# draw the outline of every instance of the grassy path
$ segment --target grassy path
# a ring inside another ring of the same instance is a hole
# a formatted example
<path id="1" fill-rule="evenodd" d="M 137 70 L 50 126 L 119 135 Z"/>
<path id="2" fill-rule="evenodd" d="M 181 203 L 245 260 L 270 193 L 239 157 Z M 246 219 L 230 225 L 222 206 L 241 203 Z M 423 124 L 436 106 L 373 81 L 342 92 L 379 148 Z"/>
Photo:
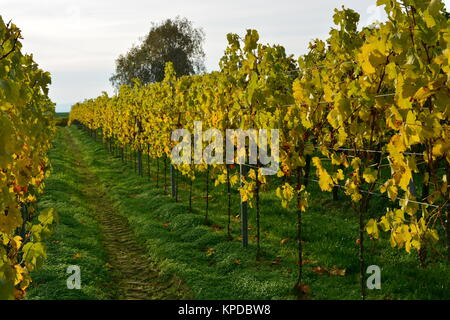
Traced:
<path id="1" fill-rule="evenodd" d="M 154 265 L 146 256 L 144 251 L 137 241 L 125 217 L 119 215 L 112 204 L 112 200 L 108 197 L 100 181 L 93 171 L 91 171 L 82 157 L 77 168 L 83 178 L 83 193 L 85 198 L 92 210 L 98 218 L 104 239 L 104 244 L 108 254 L 109 262 L 115 275 L 113 279 L 118 290 L 118 299 L 134 299 L 138 300 L 155 299 L 177 299 L 182 298 L 183 293 L 180 289 L 181 282 L 171 279 L 161 283 L 157 280 L 159 272 Z M 79 148 L 79 143 L 68 130 L 68 141 L 74 153 L 81 156 L 84 152 Z"/>
<path id="2" fill-rule="evenodd" d="M 86 155 L 80 147 L 80 143 L 68 129 L 62 129 L 59 133 L 56 149 L 56 158 L 61 155 L 67 167 L 59 168 L 57 164 L 55 168 L 55 175 L 60 174 L 59 169 L 67 173 L 67 168 L 71 167 L 70 175 L 77 185 L 77 189 L 64 188 L 65 192 L 64 199 L 68 200 L 62 207 L 70 207 L 70 199 L 77 198 L 85 210 L 82 214 L 90 215 L 93 219 L 93 224 L 99 237 L 96 242 L 97 250 L 92 250 L 82 253 L 76 252 L 71 258 L 82 260 L 92 255 L 101 257 L 104 269 L 108 270 L 103 281 L 105 286 L 91 295 L 85 295 L 83 291 L 70 290 L 64 293 L 68 295 L 45 297 L 51 289 L 58 284 L 64 286 L 61 279 L 52 284 L 53 280 L 33 287 L 30 291 L 31 298 L 36 297 L 45 289 L 44 298 L 59 299 L 69 298 L 124 299 L 144 300 L 151 299 L 182 299 L 186 289 L 181 286 L 182 282 L 172 277 L 159 282 L 159 271 L 155 264 L 150 261 L 129 226 L 126 218 L 118 214 L 113 201 L 107 195 L 99 179 L 86 162 Z M 91 269 L 92 265 L 81 266 L 82 282 L 83 287 L 87 281 L 88 288 L 96 286 L 90 277 L 84 279 L 84 270 Z M 54 250 L 50 249 L 50 255 L 60 255 L 64 252 L 59 252 L 62 246 Z M 60 244 L 68 235 L 63 233 L 60 240 L 53 240 L 52 244 Z M 46 268 L 39 272 L 42 276 L 46 272 Z M 59 214 L 64 216 L 66 212 L 62 210 Z M 64 291 L 59 287 L 58 292 Z"/>

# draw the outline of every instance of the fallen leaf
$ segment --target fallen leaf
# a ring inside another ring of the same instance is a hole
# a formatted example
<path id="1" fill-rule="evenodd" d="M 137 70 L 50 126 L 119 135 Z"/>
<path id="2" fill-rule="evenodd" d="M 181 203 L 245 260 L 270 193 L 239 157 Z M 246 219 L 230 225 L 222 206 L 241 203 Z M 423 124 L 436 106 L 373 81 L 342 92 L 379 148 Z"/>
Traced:
<path id="1" fill-rule="evenodd" d="M 336 267 L 338 266 L 333 266 L 333 270 L 332 268 L 329 273 L 332 275 L 339 276 L 345 276 L 346 270 L 347 269 L 340 269 Z"/>
<path id="2" fill-rule="evenodd" d="M 232 222 L 237 223 L 241 222 L 239 221 L 241 220 L 237 217 L 233 217 L 231 218 Z"/>
<path id="3" fill-rule="evenodd" d="M 215 254 L 215 249 L 211 248 L 203 248 L 205 249 L 201 249 L 205 252 L 206 252 L 207 256 L 211 256 L 211 255 Z"/>
<path id="4" fill-rule="evenodd" d="M 312 260 L 304 259 L 302 265 L 311 264 L 315 264 L 319 262 L 315 260 Z M 299 265 L 298 261 L 297 264 L 298 265 Z"/>
<path id="5" fill-rule="evenodd" d="M 217 232 L 223 229 L 223 226 L 217 225 L 213 225 L 209 227 L 212 229 L 216 232 Z"/>
<path id="6" fill-rule="evenodd" d="M 346 270 L 347 269 L 340 269 L 335 265 L 334 264 L 333 268 L 329 269 L 326 267 L 319 266 L 317 267 L 312 268 L 312 271 L 317 274 L 322 275 L 326 274 L 336 276 L 345 276 Z"/>
<path id="7" fill-rule="evenodd" d="M 305 295 L 310 293 L 311 291 L 310 287 L 307 285 L 303 284 L 299 284 L 298 286 L 297 284 L 297 290 L 302 293 L 305 294 Z"/>
<path id="8" fill-rule="evenodd" d="M 317 274 L 321 275 L 328 274 L 329 272 L 329 270 L 325 267 L 317 266 L 319 267 L 316 267 L 312 268 L 312 271 Z"/>
<path id="9" fill-rule="evenodd" d="M 27 293 L 23 290 L 19 289 L 14 289 L 14 297 L 16 300 L 20 300 L 24 299 L 24 298 L 26 294 Z"/>

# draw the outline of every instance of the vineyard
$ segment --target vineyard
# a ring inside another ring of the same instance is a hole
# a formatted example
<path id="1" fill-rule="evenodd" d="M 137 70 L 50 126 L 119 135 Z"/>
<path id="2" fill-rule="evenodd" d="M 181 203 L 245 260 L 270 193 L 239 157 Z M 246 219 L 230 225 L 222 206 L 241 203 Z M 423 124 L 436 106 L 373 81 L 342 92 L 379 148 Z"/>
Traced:
<path id="1" fill-rule="evenodd" d="M 22 298 L 31 281 L 30 272 L 41 266 L 46 256 L 42 240 L 50 233 L 56 221 L 55 211 L 49 208 L 37 214 L 36 198 L 42 193 L 48 165 L 47 152 L 50 147 L 54 132 L 54 105 L 47 96 L 50 82 L 50 74 L 38 68 L 31 55 L 25 55 L 21 53 L 20 31 L 12 22 L 5 24 L 0 16 L 0 37 L 1 43 L 0 64 L 0 207 L 0 299 Z"/>
<path id="2" fill-rule="evenodd" d="M 450 19 L 441 0 L 378 0 L 377 4 L 384 7 L 388 18 L 386 22 L 358 28 L 360 15 L 349 8 L 336 9 L 328 39 L 310 42 L 307 53 L 296 59 L 281 46 L 260 43 L 257 30 L 247 30 L 246 35 L 227 34 L 228 45 L 216 72 L 178 77 L 171 62 L 166 64 L 164 81 L 143 85 L 137 80 L 131 85 L 123 85 L 115 96 L 103 95 L 74 105 L 69 116 L 69 128 L 58 128 L 57 149 L 72 144 L 91 161 L 71 159 L 82 168 L 92 166 L 97 173 L 107 172 L 110 178 L 97 181 L 86 168 L 83 175 L 90 184 L 87 198 L 104 197 L 125 201 L 113 185 L 124 179 L 132 190 L 147 187 L 159 195 L 150 201 L 174 205 L 161 214 L 163 230 L 169 230 L 165 240 L 171 242 L 170 231 L 182 230 L 180 246 L 205 228 L 212 234 L 220 233 L 220 241 L 197 243 L 203 260 L 191 262 L 229 271 L 249 263 L 259 275 L 268 263 L 271 268 L 279 268 L 289 283 L 289 293 L 254 296 L 250 298 L 314 298 L 316 288 L 310 283 L 311 273 L 336 279 L 345 278 L 360 299 L 384 297 L 369 292 L 369 277 L 375 261 L 395 260 L 398 271 L 389 266 L 390 278 L 403 273 L 413 259 L 419 271 L 438 270 L 434 292 L 448 292 L 450 255 L 450 124 Z M 20 55 L 19 29 L 0 20 L 2 47 L 6 53 L 0 59 L 1 84 L 0 99 L 0 231 L 0 296 L 22 298 L 31 280 L 28 273 L 41 266 L 46 255 L 41 242 L 52 230 L 57 218 L 53 208 L 37 211 L 36 200 L 42 192 L 48 164 L 47 152 L 55 135 L 53 105 L 47 96 L 48 74 L 37 68 L 31 57 Z M 146 237 L 163 231 L 144 227 L 147 219 L 139 209 L 149 200 L 129 193 L 129 225 L 149 247 L 158 250 Z M 224 138 L 229 130 L 246 132 L 249 143 L 256 143 L 259 153 L 269 154 L 280 165 L 274 175 L 265 175 L 268 165 L 247 148 L 244 155 L 237 153 L 239 141 L 232 140 L 232 157 L 225 146 L 231 141 Z M 186 264 L 184 269 L 166 267 L 175 274 L 170 283 L 178 283 L 179 293 L 169 292 L 159 298 L 220 298 L 209 291 L 203 295 L 193 282 L 186 281 L 194 293 L 189 293 L 182 280 L 193 276 Z M 95 209 L 100 212 L 99 221 L 119 233 L 128 233 L 115 224 L 116 215 L 107 216 L 114 206 L 100 200 Z M 227 266 L 213 261 L 223 248 L 239 243 L 239 248 L 227 257 Z M 173 149 L 179 144 L 185 144 L 181 157 L 190 161 L 175 162 Z M 280 137 L 257 135 L 263 129 L 278 130 Z M 315 261 L 321 250 L 330 250 L 324 263 Z M 172 133 L 182 129 L 188 137 L 175 141 Z M 167 253 L 176 262 L 173 249 L 159 252 L 161 261 Z M 120 178 L 107 166 L 114 166 L 127 174 Z M 131 250 L 134 261 L 141 261 L 141 250 Z M 352 261 L 351 265 L 337 256 L 345 251 Z M 137 175 L 130 177 L 131 171 L 123 171 L 130 163 Z M 427 293 L 427 298 L 447 298 L 434 293 Z M 177 216 L 190 213 L 188 223 Z M 216 155 L 227 153 L 226 164 Z M 93 190 L 97 184 L 106 186 L 104 191 Z M 179 252 L 179 259 L 189 259 L 186 252 Z M 327 246 L 339 239 L 331 250 Z M 289 269 L 282 266 L 289 259 Z M 322 291 L 319 298 L 329 298 Z"/>
<path id="3" fill-rule="evenodd" d="M 205 224 L 208 220 L 208 179 L 215 180 L 215 185 L 225 183 L 228 191 L 238 184 L 242 202 L 243 244 L 247 245 L 245 219 L 248 205 L 255 208 L 256 222 L 256 258 L 260 256 L 262 238 L 260 232 L 260 193 L 277 183 L 276 194 L 284 207 L 295 206 L 297 213 L 297 231 L 299 276 L 295 287 L 301 292 L 304 287 L 302 280 L 302 215 L 308 213 L 310 199 L 307 187 L 310 182 L 317 182 L 322 190 L 337 193 L 340 188 L 351 200 L 353 209 L 359 218 L 359 251 L 361 295 L 365 295 L 364 239 L 368 237 L 379 239 L 381 231 L 388 233 L 390 245 L 406 251 L 418 250 L 419 263 L 424 266 L 432 248 L 440 243 L 447 248 L 446 259 L 450 262 L 449 190 L 447 180 L 450 168 L 449 117 L 449 23 L 440 0 L 403 6 L 400 2 L 378 1 L 385 6 L 389 21 L 376 27 L 357 29 L 359 14 L 349 9 L 337 10 L 334 16 L 335 27 L 326 42 L 318 40 L 310 44 L 308 53 L 296 61 L 280 46 L 261 45 L 256 30 L 249 30 L 243 39 L 233 33 L 228 35 L 229 46 L 220 62 L 221 70 L 215 73 L 177 78 L 170 64 L 166 66 L 164 82 L 143 86 L 123 86 L 118 95 L 111 98 L 105 95 L 74 106 L 69 118 L 82 124 L 95 135 L 100 131 L 103 139 L 115 150 L 136 152 L 138 172 L 142 176 L 142 156 L 147 155 L 153 159 L 163 159 L 165 169 L 170 162 L 172 146 L 171 133 L 180 127 L 193 131 L 194 121 L 201 121 L 204 129 L 214 128 L 224 132 L 228 129 L 277 128 L 281 131 L 280 170 L 277 175 L 283 179 L 271 179 L 261 174 L 261 164 L 241 165 L 238 173 L 234 165 L 184 164 L 171 166 L 172 197 L 177 197 L 177 171 L 193 180 L 199 173 L 206 172 Z M 384 196 L 391 202 L 382 216 L 367 216 L 370 200 L 376 196 Z M 227 216 L 231 219 L 230 191 L 228 192 Z M 310 172 L 315 171 L 315 180 Z"/>

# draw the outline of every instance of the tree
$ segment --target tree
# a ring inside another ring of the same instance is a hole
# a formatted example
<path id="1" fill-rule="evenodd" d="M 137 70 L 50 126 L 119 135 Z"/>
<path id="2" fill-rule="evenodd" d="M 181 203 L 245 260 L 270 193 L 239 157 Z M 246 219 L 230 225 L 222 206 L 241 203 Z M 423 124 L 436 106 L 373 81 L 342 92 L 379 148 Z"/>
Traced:
<path id="1" fill-rule="evenodd" d="M 192 22 L 185 18 L 181 18 L 177 16 L 175 19 L 168 19 L 158 24 L 153 23 L 149 33 L 142 39 L 142 43 L 134 46 L 124 55 L 120 55 L 116 61 L 116 71 L 110 79 L 112 85 L 118 88 L 123 84 L 132 84 L 132 80 L 136 78 L 140 80 L 143 84 L 162 81 L 164 77 L 164 69 L 166 62 L 172 62 L 177 75 L 179 76 L 200 73 L 205 71 L 204 60 L 205 55 L 202 46 L 205 37 L 202 29 L 193 27 Z"/>

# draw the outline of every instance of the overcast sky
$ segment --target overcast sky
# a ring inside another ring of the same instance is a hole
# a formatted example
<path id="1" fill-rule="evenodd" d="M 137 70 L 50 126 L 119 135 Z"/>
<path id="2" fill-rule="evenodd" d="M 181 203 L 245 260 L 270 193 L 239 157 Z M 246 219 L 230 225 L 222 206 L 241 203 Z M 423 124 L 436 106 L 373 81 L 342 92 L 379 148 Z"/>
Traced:
<path id="1" fill-rule="evenodd" d="M 35 60 L 43 69 L 52 73 L 52 83 L 50 93 L 52 100 L 57 103 L 57 111 L 68 111 L 73 103 L 98 96 L 102 91 L 113 92 L 109 79 L 115 68 L 115 60 L 119 54 L 124 53 L 150 30 L 151 22 L 156 22 L 179 15 L 193 21 L 195 27 L 202 27 L 206 35 L 205 47 L 207 71 L 217 70 L 219 60 L 227 44 L 226 34 L 231 32 L 243 35 L 246 29 L 253 28 L 259 30 L 261 43 L 282 44 L 291 53 L 297 56 L 304 53 L 310 40 L 316 38 L 325 39 L 332 24 L 333 9 L 343 5 L 360 12 L 362 25 L 366 25 L 378 19 L 383 19 L 383 10 L 374 6 L 376 0 L 238 0 L 170 0 L 164 1 L 142 0 L 0 0 L 0 12 L 5 22 L 11 20 L 22 29 L 24 52 L 33 53 Z M 446 0 L 448 9 L 450 0 Z"/>

